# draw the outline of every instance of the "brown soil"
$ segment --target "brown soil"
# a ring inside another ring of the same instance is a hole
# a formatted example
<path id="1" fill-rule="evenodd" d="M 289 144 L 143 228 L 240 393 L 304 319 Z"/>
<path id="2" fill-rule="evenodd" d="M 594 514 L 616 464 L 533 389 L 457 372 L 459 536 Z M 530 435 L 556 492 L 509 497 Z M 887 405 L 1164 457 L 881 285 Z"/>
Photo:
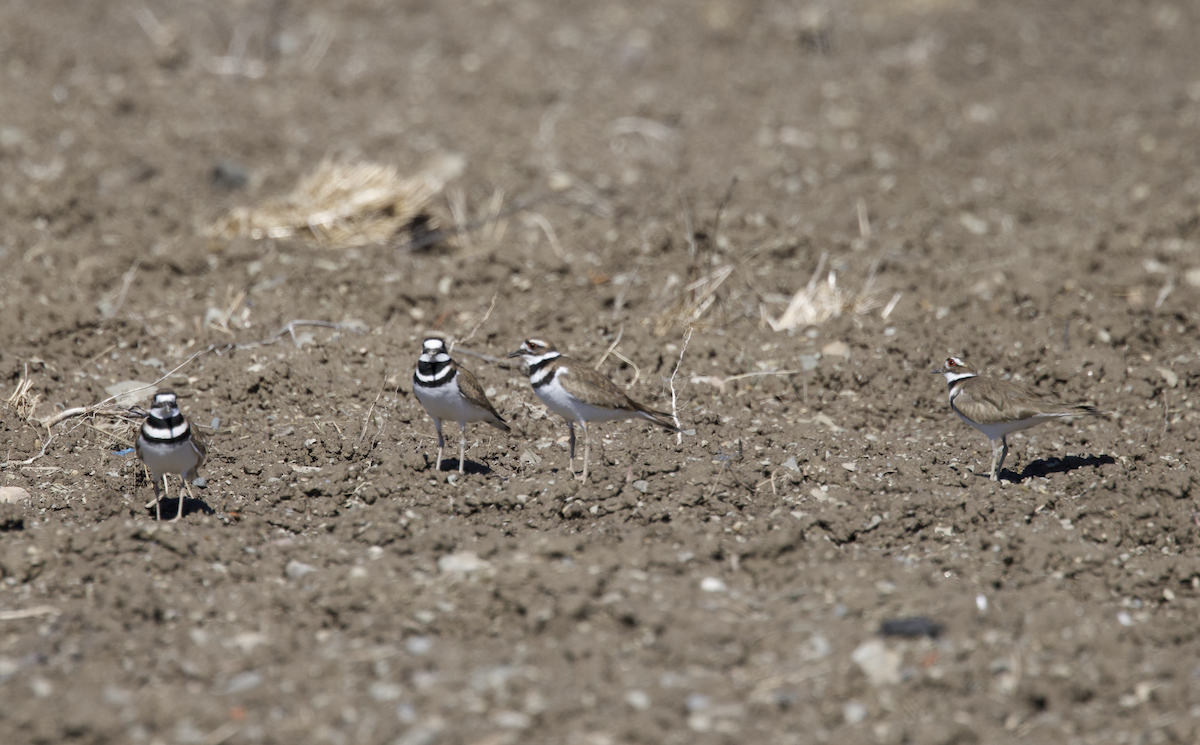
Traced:
<path id="1" fill-rule="evenodd" d="M 713 0 L 539 2 L 340 2 L 92 3 L 17 0 L 0 5 L 0 400 L 33 386 L 0 414 L 1 482 L 31 496 L 0 508 L 0 735 L 3 743 L 430 743 L 955 742 L 1193 742 L 1200 738 L 1200 514 L 1196 505 L 1200 187 L 1200 13 L 1189 3 Z M 473 219 L 499 189 L 513 211 L 482 229 L 413 250 L 405 241 L 340 251 L 293 240 L 212 239 L 206 231 L 229 210 L 285 194 L 326 156 L 360 157 L 413 173 L 449 153 L 465 159 L 458 188 Z M 156 523 L 130 437 L 107 417 L 68 418 L 48 431 L 30 420 L 103 400 L 116 381 L 154 381 L 209 347 L 158 385 L 176 389 L 191 420 L 212 430 L 207 480 L 179 523 Z M 592 480 L 581 486 L 566 473 L 565 425 L 541 408 L 517 366 L 490 363 L 531 335 L 556 341 L 573 355 L 600 368 L 654 408 L 671 408 L 671 372 L 685 438 L 633 423 L 596 424 Z M 1013 437 L 1003 484 L 988 482 L 989 443 L 950 413 L 944 381 L 927 373 L 950 353 L 1069 401 L 1094 401 L 1107 417 L 1046 425 Z M 422 336 L 432 328 L 463 339 L 460 350 L 515 431 L 471 426 L 466 476 L 433 469 L 434 431 L 409 384 Z M 840 289 L 856 297 L 877 261 L 869 307 L 787 332 L 771 326 L 826 255 Z M 882 622 L 915 616 L 941 625 L 937 637 L 880 636 Z M 292 319 L 328 321 L 256 347 Z"/>

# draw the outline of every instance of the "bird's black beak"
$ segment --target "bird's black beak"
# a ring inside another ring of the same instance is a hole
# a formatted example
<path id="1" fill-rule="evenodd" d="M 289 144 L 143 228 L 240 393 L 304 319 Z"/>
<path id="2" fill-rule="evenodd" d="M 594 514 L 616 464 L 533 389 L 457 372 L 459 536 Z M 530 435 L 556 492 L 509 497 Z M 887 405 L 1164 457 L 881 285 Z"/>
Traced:
<path id="1" fill-rule="evenodd" d="M 519 350 L 517 351 L 511 352 L 506 355 L 507 358 L 516 358 L 522 356 L 522 352 Z"/>

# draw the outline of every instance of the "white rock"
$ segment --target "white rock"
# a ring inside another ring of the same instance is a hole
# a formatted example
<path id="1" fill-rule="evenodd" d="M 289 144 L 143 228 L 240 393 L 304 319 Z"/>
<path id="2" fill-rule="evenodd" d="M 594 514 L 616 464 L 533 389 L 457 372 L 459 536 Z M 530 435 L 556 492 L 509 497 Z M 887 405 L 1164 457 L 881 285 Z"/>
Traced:
<path id="1" fill-rule="evenodd" d="M 700 585 L 701 591 L 713 593 L 724 592 L 728 589 L 727 588 L 726 584 L 719 578 L 710 576 L 702 579 Z"/>
<path id="2" fill-rule="evenodd" d="M 867 706 L 857 701 L 849 701 L 843 705 L 843 716 L 846 723 L 850 725 L 858 724 L 865 720 L 868 714 Z"/>
<path id="3" fill-rule="evenodd" d="M 372 700 L 381 702 L 398 700 L 403 695 L 403 689 L 399 684 L 381 681 L 377 681 L 370 684 L 368 688 L 368 693 Z"/>
<path id="4" fill-rule="evenodd" d="M 406 648 L 409 653 L 418 656 L 424 655 L 431 651 L 433 646 L 433 642 L 431 638 L 427 636 L 415 636 L 410 638 L 406 642 Z"/>
<path id="5" fill-rule="evenodd" d="M 496 712 L 492 717 L 493 722 L 499 727 L 506 729 L 526 729 L 531 725 L 532 721 L 530 716 L 522 712 L 508 710 Z"/>
<path id="6" fill-rule="evenodd" d="M 462 551 L 442 556 L 438 560 L 438 568 L 440 572 L 452 574 L 463 574 L 490 568 L 490 563 L 479 558 L 474 552 L 466 551 Z"/>
<path id="7" fill-rule="evenodd" d="M 883 641 L 878 639 L 871 639 L 860 644 L 850 656 L 867 677 L 871 684 L 877 686 L 895 684 L 900 682 L 900 671 L 901 657 L 899 653 L 886 647 Z"/>
<path id="8" fill-rule="evenodd" d="M 832 357 L 840 356 L 847 360 L 850 355 L 850 348 L 845 342 L 839 341 L 835 341 L 827 344 L 821 350 L 823 356 Z"/>
<path id="9" fill-rule="evenodd" d="M 645 711 L 649 709 L 651 705 L 651 701 L 649 696 L 644 690 L 635 689 L 627 692 L 625 696 L 626 703 L 632 708 L 638 711 Z"/>
<path id="10" fill-rule="evenodd" d="M 30 498 L 30 494 L 24 489 L 20 487 L 10 486 L 0 487 L 0 504 L 9 504 L 22 502 Z"/>
<path id="11" fill-rule="evenodd" d="M 299 579 L 312 572 L 318 571 L 316 567 L 310 565 L 296 560 L 290 560 L 285 567 L 285 574 L 292 579 Z"/>

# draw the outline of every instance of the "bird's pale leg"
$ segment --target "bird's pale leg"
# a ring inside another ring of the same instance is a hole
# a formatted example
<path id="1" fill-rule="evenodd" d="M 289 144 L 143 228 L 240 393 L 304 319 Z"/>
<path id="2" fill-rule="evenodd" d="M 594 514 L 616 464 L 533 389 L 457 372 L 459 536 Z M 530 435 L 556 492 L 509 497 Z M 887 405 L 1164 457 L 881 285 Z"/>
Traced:
<path id="1" fill-rule="evenodd" d="M 188 497 L 192 496 L 190 484 L 185 476 L 181 476 L 181 486 L 178 492 L 178 507 L 176 517 L 171 520 L 171 522 L 177 522 L 182 516 L 184 505 L 184 492 L 186 488 Z"/>
<path id="2" fill-rule="evenodd" d="M 438 436 L 438 446 L 437 459 L 435 463 L 435 470 L 441 471 L 441 464 L 444 451 L 444 440 L 442 432 L 442 424 L 440 419 L 434 419 L 435 428 Z"/>
<path id="3" fill-rule="evenodd" d="M 580 479 L 581 481 L 586 482 L 588 477 L 588 473 L 590 453 L 590 434 L 586 421 L 582 421 L 581 425 L 584 431 L 585 443 L 583 462 L 583 470 Z"/>
<path id="4" fill-rule="evenodd" d="M 574 423 L 568 420 L 569 438 L 569 469 L 573 476 L 574 475 L 573 462 L 576 440 L 574 427 Z"/>
<path id="5" fill-rule="evenodd" d="M 465 469 L 464 463 L 465 455 L 465 422 L 460 422 L 460 447 L 459 470 L 459 474 L 465 474 Z"/>
<path id="6" fill-rule="evenodd" d="M 993 465 L 992 469 L 991 480 L 995 481 L 999 481 L 999 474 L 1008 451 L 1006 437 L 1001 437 L 998 443 L 993 441 Z"/>
<path id="7" fill-rule="evenodd" d="M 158 479 L 154 483 L 156 500 L 155 504 L 156 514 L 156 521 L 161 521 L 161 502 L 169 493 L 169 488 L 167 484 L 167 478 L 165 474 L 161 477 L 162 487 L 160 491 Z"/>

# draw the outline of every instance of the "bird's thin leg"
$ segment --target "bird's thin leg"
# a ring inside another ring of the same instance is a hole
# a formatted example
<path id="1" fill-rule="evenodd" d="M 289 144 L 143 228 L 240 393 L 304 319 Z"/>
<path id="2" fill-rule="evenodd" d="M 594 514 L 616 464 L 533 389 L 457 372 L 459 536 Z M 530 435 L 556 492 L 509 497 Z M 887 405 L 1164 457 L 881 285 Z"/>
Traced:
<path id="1" fill-rule="evenodd" d="M 161 521 L 161 501 L 163 496 L 158 479 L 154 479 L 153 483 L 155 496 L 156 521 Z M 165 474 L 162 478 L 164 488 L 165 486 Z"/>
<path id="2" fill-rule="evenodd" d="M 588 422 L 584 421 L 580 423 L 584 431 L 585 444 L 583 462 L 583 470 L 580 479 L 582 481 L 587 482 L 589 464 L 590 450 L 590 435 L 587 423 Z"/>
<path id="3" fill-rule="evenodd" d="M 178 504 L 177 515 L 173 518 L 171 522 L 177 522 L 182 516 L 184 505 L 184 491 L 186 488 L 188 496 L 191 496 L 190 486 L 186 478 L 186 474 L 185 476 L 181 476 L 181 486 L 178 492 Z"/>
<path id="4" fill-rule="evenodd" d="M 435 428 L 438 436 L 438 447 L 437 458 L 435 464 L 435 470 L 441 471 L 442 458 L 444 451 L 444 440 L 442 432 L 442 424 L 440 419 L 434 419 Z"/>
<path id="5" fill-rule="evenodd" d="M 993 464 L 991 480 L 995 481 L 999 481 L 999 474 L 1008 451 L 1006 437 L 1001 437 L 999 442 L 993 442 Z"/>
<path id="6" fill-rule="evenodd" d="M 460 447 L 459 470 L 459 474 L 465 474 L 465 469 L 464 463 L 465 455 L 465 422 L 460 422 Z"/>
<path id="7" fill-rule="evenodd" d="M 569 469 L 574 476 L 573 461 L 575 450 L 576 437 L 575 436 L 574 423 L 568 420 L 569 438 Z"/>

